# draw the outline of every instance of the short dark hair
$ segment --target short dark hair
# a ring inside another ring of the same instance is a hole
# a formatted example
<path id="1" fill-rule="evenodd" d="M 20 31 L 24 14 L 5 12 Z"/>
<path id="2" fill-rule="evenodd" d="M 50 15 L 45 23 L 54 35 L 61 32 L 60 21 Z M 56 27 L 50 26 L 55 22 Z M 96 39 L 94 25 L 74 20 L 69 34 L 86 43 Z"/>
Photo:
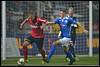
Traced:
<path id="1" fill-rule="evenodd" d="M 66 13 L 66 10 L 64 9 L 60 9 L 60 11 L 64 11 L 62 12 Z"/>

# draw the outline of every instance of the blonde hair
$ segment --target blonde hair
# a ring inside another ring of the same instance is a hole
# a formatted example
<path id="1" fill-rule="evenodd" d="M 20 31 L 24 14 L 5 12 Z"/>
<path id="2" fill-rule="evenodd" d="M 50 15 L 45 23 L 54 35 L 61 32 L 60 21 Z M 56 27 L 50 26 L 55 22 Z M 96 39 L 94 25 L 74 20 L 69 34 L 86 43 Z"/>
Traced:
<path id="1" fill-rule="evenodd" d="M 74 11 L 74 8 L 73 7 L 69 7 L 68 10 L 69 11 Z"/>

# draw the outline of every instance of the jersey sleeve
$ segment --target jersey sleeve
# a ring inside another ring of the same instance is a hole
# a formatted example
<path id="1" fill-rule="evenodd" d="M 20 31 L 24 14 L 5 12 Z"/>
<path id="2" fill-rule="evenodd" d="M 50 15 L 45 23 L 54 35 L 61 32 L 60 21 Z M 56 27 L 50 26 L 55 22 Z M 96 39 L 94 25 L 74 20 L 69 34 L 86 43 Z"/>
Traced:
<path id="1" fill-rule="evenodd" d="M 79 27 L 78 23 L 78 19 L 75 19 L 74 24 L 78 25 L 77 26 L 77 29 Z"/>
<path id="2" fill-rule="evenodd" d="M 77 24 L 78 23 L 78 19 L 75 17 L 73 17 L 73 24 Z"/>
<path id="3" fill-rule="evenodd" d="M 73 18 L 71 26 L 72 24 L 72 26 L 77 28 L 78 26 L 78 19 L 74 17 Z"/>
<path id="4" fill-rule="evenodd" d="M 54 18 L 54 23 L 60 24 L 59 23 L 59 19 L 57 17 L 55 20 Z"/>
<path id="5" fill-rule="evenodd" d="M 36 22 L 39 22 L 47 24 L 47 20 L 42 19 L 38 17 L 36 20 L 38 21 Z"/>
<path id="6" fill-rule="evenodd" d="M 30 25 L 34 24 L 33 23 L 31 18 L 29 18 L 29 20 L 28 18 L 26 22 Z"/>

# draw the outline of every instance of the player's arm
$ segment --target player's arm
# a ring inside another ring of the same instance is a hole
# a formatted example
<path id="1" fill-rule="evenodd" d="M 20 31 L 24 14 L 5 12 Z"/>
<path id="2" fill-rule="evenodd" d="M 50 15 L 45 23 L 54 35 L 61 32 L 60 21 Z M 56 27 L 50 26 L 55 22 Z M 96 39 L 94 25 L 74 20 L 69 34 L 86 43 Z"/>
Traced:
<path id="1" fill-rule="evenodd" d="M 58 36 L 59 39 L 61 36 L 61 31 L 59 31 Z"/>
<path id="2" fill-rule="evenodd" d="M 84 24 L 83 26 L 80 22 L 77 22 L 77 24 L 78 28 L 76 29 L 78 29 L 82 28 L 83 29 L 83 33 L 88 33 L 88 31 L 84 28 Z"/>
<path id="3" fill-rule="evenodd" d="M 47 22 L 48 21 L 38 17 L 37 20 L 39 22 L 45 23 L 46 25 Z"/>
<path id="4" fill-rule="evenodd" d="M 54 22 L 49 22 L 46 20 L 39 18 L 37 18 L 37 21 L 42 22 L 43 22 L 43 25 L 40 27 L 44 28 L 46 25 L 51 24 L 58 23 L 58 18 L 53 21 Z"/>
<path id="5" fill-rule="evenodd" d="M 27 20 L 26 18 L 20 25 L 20 29 L 22 29 Z"/>
<path id="6" fill-rule="evenodd" d="M 75 20 L 73 24 L 74 27 L 77 28 L 83 27 L 83 25 L 82 25 L 78 22 L 78 18 L 77 20 L 75 16 L 74 18 Z M 83 32 L 85 33 L 89 32 L 87 30 L 83 28 Z"/>
<path id="7" fill-rule="evenodd" d="M 22 29 L 24 25 L 30 17 L 30 16 L 24 20 L 20 25 L 20 29 Z"/>
<path id="8" fill-rule="evenodd" d="M 43 22 L 43 26 L 47 25 L 54 24 L 54 22 L 50 22 L 46 20 L 44 20 L 40 18 L 39 17 L 38 21 Z"/>
<path id="9" fill-rule="evenodd" d="M 32 19 L 30 15 L 29 17 L 24 20 L 20 25 L 20 29 L 22 29 L 24 24 L 27 22 L 29 23 L 27 24 L 29 24 L 31 28 L 39 28 L 37 26 L 33 25 Z"/>
<path id="10" fill-rule="evenodd" d="M 75 18 L 77 17 L 73 17 L 74 20 L 72 24 L 70 25 L 73 26 L 74 28 L 78 28 L 78 19 Z"/>
<path id="11" fill-rule="evenodd" d="M 54 19 L 52 22 L 46 22 L 49 24 L 59 24 L 59 18 Z"/>
<path id="12" fill-rule="evenodd" d="M 48 24 L 48 21 L 44 19 L 37 17 L 37 21 L 43 24 L 39 27 L 42 29 Z"/>

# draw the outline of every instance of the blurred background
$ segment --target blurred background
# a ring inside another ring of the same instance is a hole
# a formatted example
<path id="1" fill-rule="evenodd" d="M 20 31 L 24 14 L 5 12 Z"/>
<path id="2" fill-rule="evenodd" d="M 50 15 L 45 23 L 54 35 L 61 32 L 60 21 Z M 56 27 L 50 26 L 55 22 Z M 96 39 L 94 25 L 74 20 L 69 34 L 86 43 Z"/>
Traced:
<path id="1" fill-rule="evenodd" d="M 15 39 L 17 37 L 23 38 L 28 31 L 30 31 L 30 27 L 26 25 L 25 25 L 22 33 L 20 33 L 19 26 L 19 25 L 24 19 L 28 17 L 28 14 L 32 14 L 34 17 L 36 12 L 37 16 L 42 17 L 47 17 L 47 20 L 51 22 L 52 22 L 53 18 L 52 20 L 53 16 L 54 18 L 58 17 L 58 13 L 60 9 L 66 9 L 66 12 L 69 7 L 73 7 L 75 10 L 75 15 L 79 20 L 79 21 L 82 25 L 82 27 L 84 27 L 78 31 L 77 32 L 76 45 L 75 52 L 80 55 L 84 55 L 89 53 L 88 34 L 84 33 L 82 33 L 83 28 L 87 30 L 89 31 L 89 1 L 6 1 L 6 21 L 7 19 L 6 26 L 6 37 L 9 38 L 13 38 Z M 92 17 L 93 23 L 93 29 L 92 27 L 93 33 L 91 33 L 93 36 L 93 54 L 98 54 L 99 52 L 99 2 L 97 1 L 93 1 L 92 7 L 93 9 L 93 19 Z M 50 47 L 50 45 L 53 41 L 57 40 L 57 36 L 59 31 L 59 26 L 55 24 L 51 24 L 53 25 L 49 25 L 45 27 L 44 32 L 45 33 L 44 46 L 45 50 L 48 51 Z M 32 46 L 30 44 L 29 49 L 29 55 L 35 55 L 39 53 L 37 48 L 34 48 L 38 46 L 33 45 L 35 46 Z M 9 49 L 12 47 L 8 46 L 12 44 L 14 45 L 14 44 L 18 45 L 11 40 L 13 39 L 9 39 L 8 43 L 7 44 L 7 52 L 9 52 L 5 54 L 8 56 L 11 56 L 10 52 L 13 50 Z M 60 55 L 64 54 L 63 50 L 61 46 L 58 46 L 56 51 L 55 53 L 56 55 Z M 20 51 L 20 54 L 23 55 L 22 52 L 22 50 L 21 45 L 19 46 L 18 47 Z"/>

